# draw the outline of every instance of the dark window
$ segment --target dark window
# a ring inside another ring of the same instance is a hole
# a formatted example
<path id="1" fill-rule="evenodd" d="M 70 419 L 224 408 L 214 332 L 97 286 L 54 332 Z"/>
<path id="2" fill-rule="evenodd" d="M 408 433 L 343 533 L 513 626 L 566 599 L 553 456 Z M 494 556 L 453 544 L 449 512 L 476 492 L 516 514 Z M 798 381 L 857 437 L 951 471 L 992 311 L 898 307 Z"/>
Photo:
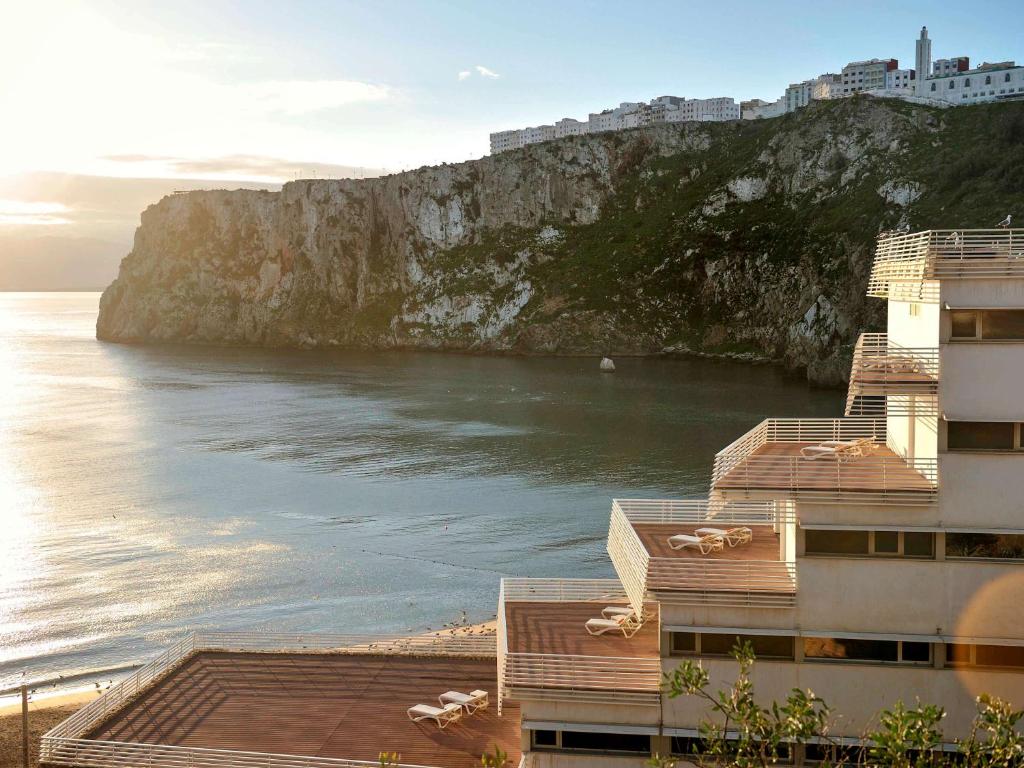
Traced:
<path id="1" fill-rule="evenodd" d="M 899 533 L 895 531 L 876 531 L 874 534 L 874 549 L 876 553 L 890 554 L 897 554 L 899 550 Z"/>
<path id="2" fill-rule="evenodd" d="M 917 557 L 930 558 L 934 556 L 934 534 L 931 532 L 908 532 L 903 532 L 904 542 L 904 555 L 908 557 Z"/>
<path id="3" fill-rule="evenodd" d="M 931 85 L 931 91 L 935 91 L 936 89 L 936 83 L 933 82 Z"/>
<path id="4" fill-rule="evenodd" d="M 977 337 L 977 313 L 973 311 L 951 311 L 952 331 L 951 338 L 970 338 L 972 339 Z"/>
<path id="5" fill-rule="evenodd" d="M 707 752 L 708 746 L 704 740 L 698 737 L 677 737 L 671 737 L 671 754 L 677 756 L 701 755 Z M 774 752 L 774 757 L 780 762 L 787 763 L 791 761 L 791 745 L 787 743 L 779 743 Z"/>
<path id="6" fill-rule="evenodd" d="M 946 533 L 946 557 L 1009 559 L 1024 559 L 1024 535 L 1016 534 L 961 533 Z"/>
<path id="7" fill-rule="evenodd" d="M 861 531 L 805 530 L 805 554 L 868 554 L 868 531 Z"/>
<path id="8" fill-rule="evenodd" d="M 985 77 L 985 85 L 989 85 L 992 83 L 992 79 L 990 75 L 989 75 Z"/>
<path id="9" fill-rule="evenodd" d="M 691 655 L 697 652 L 696 644 L 697 633 L 689 632 L 672 632 L 670 638 L 670 653 L 673 655 Z"/>
<path id="10" fill-rule="evenodd" d="M 825 762 L 832 766 L 858 766 L 866 764 L 867 752 L 863 747 L 825 745 L 821 744 L 806 744 L 805 749 L 805 761 L 814 763 Z"/>
<path id="11" fill-rule="evenodd" d="M 1018 310 L 987 310 L 981 313 L 982 338 L 994 340 L 1019 340 L 1024 339 L 1024 311 Z"/>
<path id="12" fill-rule="evenodd" d="M 1013 646 L 980 645 L 960 644 L 946 644 L 946 661 L 949 666 L 967 666 L 1017 668 L 1024 668 L 1024 647 Z"/>
<path id="13" fill-rule="evenodd" d="M 947 423 L 947 448 L 952 451 L 961 450 L 1012 450 L 1014 446 L 1014 424 L 1009 422 L 962 422 L 952 421 Z"/>
<path id="14" fill-rule="evenodd" d="M 637 734 L 595 733 L 587 732 L 561 731 L 561 747 L 565 750 L 573 750 L 603 752 L 620 752 L 646 754 L 651 752 L 650 736 Z"/>
<path id="15" fill-rule="evenodd" d="M 532 733 L 532 743 L 534 747 L 557 747 L 557 732 L 550 730 L 534 730 Z"/>
<path id="16" fill-rule="evenodd" d="M 907 662 L 930 663 L 931 659 L 931 644 L 923 642 L 902 641 L 901 648 L 901 657 L 902 661 Z"/>
<path id="17" fill-rule="evenodd" d="M 700 642 L 701 656 L 732 656 L 733 650 L 738 643 L 749 642 L 752 647 L 756 658 L 792 659 L 794 655 L 794 638 L 787 636 L 761 635 L 741 635 L 710 633 L 702 633 Z"/>
<path id="18" fill-rule="evenodd" d="M 964 87 L 970 87 L 971 82 L 969 77 L 964 81 Z"/>
<path id="19" fill-rule="evenodd" d="M 804 649 L 805 657 L 813 659 L 828 659 L 894 662 L 898 661 L 898 641 L 870 640 L 842 638 L 804 638 Z"/>
<path id="20" fill-rule="evenodd" d="M 1007 72 L 1004 76 L 1004 82 L 1009 82 L 1011 81 L 1011 77 L 1010 73 Z"/>

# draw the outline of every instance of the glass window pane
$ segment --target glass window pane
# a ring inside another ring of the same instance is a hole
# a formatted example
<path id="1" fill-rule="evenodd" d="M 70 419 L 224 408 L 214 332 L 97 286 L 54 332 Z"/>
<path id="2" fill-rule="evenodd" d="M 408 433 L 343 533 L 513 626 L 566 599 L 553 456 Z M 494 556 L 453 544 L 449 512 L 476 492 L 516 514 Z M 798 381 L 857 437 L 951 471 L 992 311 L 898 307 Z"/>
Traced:
<path id="1" fill-rule="evenodd" d="M 986 310 L 982 315 L 982 338 L 989 339 L 1024 339 L 1024 310 Z"/>
<path id="2" fill-rule="evenodd" d="M 868 554 L 868 531 L 861 531 L 805 530 L 805 553 L 810 554 Z"/>
<path id="3" fill-rule="evenodd" d="M 696 653 L 696 634 L 692 632 L 671 632 L 671 653 L 675 655 L 683 655 Z"/>
<path id="4" fill-rule="evenodd" d="M 898 641 L 871 640 L 843 638 L 804 638 L 804 653 L 807 658 L 893 662 L 898 661 Z"/>
<path id="5" fill-rule="evenodd" d="M 926 663 L 931 661 L 931 644 L 923 642 L 916 642 L 902 641 L 902 660 L 906 662 L 915 662 Z"/>
<path id="6" fill-rule="evenodd" d="M 731 656 L 733 649 L 739 640 L 736 636 L 731 634 L 703 633 L 701 636 L 701 655 L 718 656 Z"/>
<path id="7" fill-rule="evenodd" d="M 1014 534 L 959 533 L 946 533 L 946 557 L 996 558 L 1003 559 L 1024 559 L 1024 535 Z"/>
<path id="8" fill-rule="evenodd" d="M 537 747 L 553 747 L 557 746 L 557 735 L 556 731 L 550 730 L 532 730 L 533 741 L 533 745 Z"/>
<path id="9" fill-rule="evenodd" d="M 562 749 L 596 751 L 625 752 L 647 754 L 651 752 L 649 735 L 562 731 Z"/>
<path id="10" fill-rule="evenodd" d="M 875 552 L 885 554 L 894 554 L 898 553 L 899 534 L 895 531 L 876 531 L 874 534 L 874 548 Z"/>
<path id="11" fill-rule="evenodd" d="M 970 663 L 971 657 L 971 646 L 968 644 L 946 644 L 946 663 L 949 665 L 966 665 Z"/>
<path id="12" fill-rule="evenodd" d="M 755 656 L 762 659 L 794 659 L 794 638 L 786 636 L 762 635 L 751 635 L 744 638 L 752 642 Z"/>
<path id="13" fill-rule="evenodd" d="M 976 657 L 975 662 L 977 666 L 1018 667 L 1024 667 L 1024 647 L 984 645 L 976 645 L 975 650 Z"/>
<path id="14" fill-rule="evenodd" d="M 904 532 L 904 555 L 908 557 L 925 557 L 930 558 L 934 556 L 934 534 L 931 532 Z"/>
<path id="15" fill-rule="evenodd" d="M 954 311 L 951 313 L 952 329 L 952 338 L 976 338 L 976 313 L 973 311 Z"/>
<path id="16" fill-rule="evenodd" d="M 949 421 L 947 425 L 947 446 L 949 450 L 1012 450 L 1014 446 L 1014 424 L 1009 422 L 971 422 Z"/>

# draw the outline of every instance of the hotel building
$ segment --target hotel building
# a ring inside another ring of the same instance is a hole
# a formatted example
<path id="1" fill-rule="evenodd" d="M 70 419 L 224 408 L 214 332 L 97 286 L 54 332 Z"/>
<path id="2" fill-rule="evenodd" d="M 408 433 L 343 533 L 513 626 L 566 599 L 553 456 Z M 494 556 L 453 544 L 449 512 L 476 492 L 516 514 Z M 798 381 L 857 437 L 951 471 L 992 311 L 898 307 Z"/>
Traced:
<path id="1" fill-rule="evenodd" d="M 1024 628 L 1017 614 L 1024 591 L 1024 404 L 1019 395 L 1024 361 L 1024 230 L 929 231 L 879 238 L 867 294 L 887 302 L 887 333 L 863 333 L 856 344 L 843 416 L 831 419 L 769 418 L 716 453 L 706 498 L 612 501 L 607 544 L 615 579 L 502 579 L 495 636 L 395 638 L 229 634 L 191 636 L 43 737 L 44 764 L 256 767 L 353 768 L 373 763 L 379 750 L 401 753 L 400 763 L 455 768 L 479 764 L 479 754 L 497 743 L 523 768 L 640 767 L 651 754 L 691 754 L 706 708 L 696 697 L 669 698 L 661 691 L 661 677 L 685 659 L 700 660 L 716 690 L 730 685 L 738 669 L 729 652 L 738 639 L 751 642 L 757 656 L 752 678 L 760 701 L 782 700 L 792 688 L 812 689 L 836 714 L 831 735 L 855 746 L 878 712 L 900 700 L 942 705 L 946 740 L 966 736 L 982 691 L 1024 706 Z M 409 721 L 404 708 L 449 691 L 488 690 L 491 707 L 443 730 Z M 812 764 L 822 756 L 820 744 L 792 746 L 789 757 L 796 764 Z M 705 528 L 735 532 L 729 544 Z"/>

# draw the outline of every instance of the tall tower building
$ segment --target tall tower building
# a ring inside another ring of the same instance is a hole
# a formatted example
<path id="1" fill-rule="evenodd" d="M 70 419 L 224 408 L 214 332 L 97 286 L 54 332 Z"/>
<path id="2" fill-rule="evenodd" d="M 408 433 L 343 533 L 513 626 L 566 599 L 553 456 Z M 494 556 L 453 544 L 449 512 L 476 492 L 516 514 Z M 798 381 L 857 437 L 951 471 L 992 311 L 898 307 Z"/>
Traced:
<path id="1" fill-rule="evenodd" d="M 916 53 L 915 64 L 916 72 L 915 89 L 916 95 L 925 96 L 926 82 L 931 73 L 931 41 L 928 36 L 927 28 L 923 26 L 918 41 L 916 41 Z"/>

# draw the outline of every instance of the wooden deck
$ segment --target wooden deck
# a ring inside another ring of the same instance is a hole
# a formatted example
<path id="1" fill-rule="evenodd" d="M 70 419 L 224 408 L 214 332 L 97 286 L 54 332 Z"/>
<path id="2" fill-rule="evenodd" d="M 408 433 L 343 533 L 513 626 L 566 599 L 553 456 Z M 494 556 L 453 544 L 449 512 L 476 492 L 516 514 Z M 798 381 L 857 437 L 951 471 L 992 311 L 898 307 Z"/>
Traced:
<path id="1" fill-rule="evenodd" d="M 497 716 L 496 661 L 454 658 L 329 654 L 200 652 L 88 736 L 94 739 L 342 758 L 377 762 L 380 751 L 398 752 L 403 763 L 460 768 L 479 767 L 482 753 L 500 745 L 515 766 L 520 758 L 520 715 L 517 705 L 505 705 L 501 718 Z M 433 723 L 412 723 L 405 709 L 417 703 L 437 704 L 437 696 L 450 689 L 466 692 L 477 689 L 490 692 L 491 707 L 441 731 Z"/>
<path id="2" fill-rule="evenodd" d="M 645 604 L 646 623 L 632 638 L 626 639 L 619 633 L 609 633 L 599 636 L 590 636 L 585 627 L 586 620 L 601 616 L 601 608 L 616 602 L 507 602 L 505 609 L 509 653 L 526 653 L 641 658 L 659 658 L 659 620 L 657 603 Z"/>
<path id="3" fill-rule="evenodd" d="M 818 443 L 800 442 L 769 442 L 760 446 L 719 479 L 713 486 L 720 490 L 745 490 L 864 493 L 877 493 L 889 491 L 932 493 L 935 489 L 929 480 L 886 446 L 878 444 L 871 455 L 841 463 L 832 458 L 806 459 L 801 457 L 800 448 Z"/>
<path id="4" fill-rule="evenodd" d="M 634 523 L 633 527 L 649 555 L 653 558 L 665 557 L 682 559 L 693 558 L 706 561 L 717 560 L 730 560 L 739 561 L 748 560 L 763 561 L 780 559 L 780 537 L 770 526 L 744 525 L 753 531 L 753 539 L 749 544 L 732 547 L 727 546 L 721 551 L 703 555 L 697 550 L 688 548 L 674 551 L 668 544 L 669 537 L 681 534 L 694 535 L 695 529 L 705 527 L 716 527 L 724 529 L 737 526 L 731 524 L 707 522 L 697 525 L 691 524 L 687 525 L 656 523 Z"/>

